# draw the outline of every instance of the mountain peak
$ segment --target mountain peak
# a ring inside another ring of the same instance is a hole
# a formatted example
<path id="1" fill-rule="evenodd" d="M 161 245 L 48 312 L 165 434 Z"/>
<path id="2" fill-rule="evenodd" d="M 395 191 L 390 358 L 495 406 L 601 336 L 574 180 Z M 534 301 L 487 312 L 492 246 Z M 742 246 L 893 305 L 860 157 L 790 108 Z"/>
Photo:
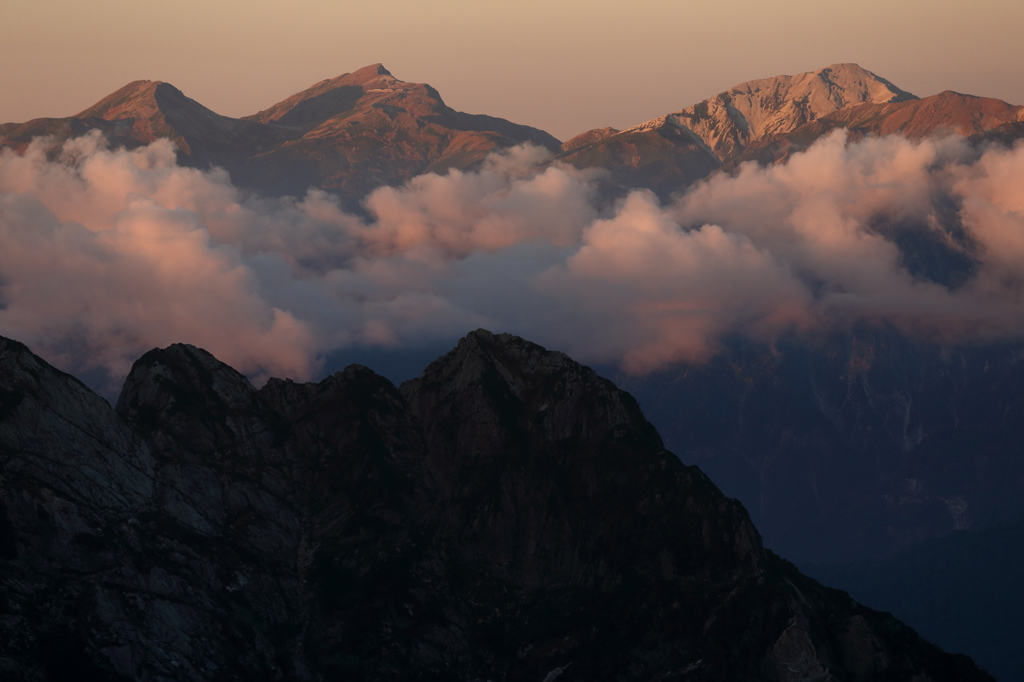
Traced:
<path id="1" fill-rule="evenodd" d="M 376 63 L 339 76 L 321 81 L 302 92 L 322 91 L 323 87 L 336 87 L 344 85 L 365 85 L 376 82 L 402 83 L 393 74 L 380 63 Z"/>
<path id="2" fill-rule="evenodd" d="M 852 100 L 863 101 L 870 101 L 878 103 L 907 99 L 916 99 L 914 95 L 900 89 L 887 80 L 855 63 L 836 63 L 812 71 L 789 75 L 780 75 L 772 77 L 751 80 L 732 87 L 719 95 L 763 90 L 767 88 L 778 88 L 789 94 L 802 95 L 825 86 Z"/>
<path id="3" fill-rule="evenodd" d="M 366 93 L 376 91 L 389 91 L 402 86 L 404 82 L 397 79 L 382 64 L 376 63 L 330 79 L 323 80 L 287 98 L 267 109 L 245 118 L 263 123 L 276 123 L 303 128 L 312 127 L 333 116 L 352 109 Z"/>
<path id="4" fill-rule="evenodd" d="M 917 98 L 884 79 L 854 63 L 837 63 L 809 72 L 758 79 L 739 84 L 714 97 L 670 115 L 670 119 L 692 130 L 724 161 L 743 151 L 751 143 L 769 136 L 788 133 L 800 126 L 842 108 L 856 104 L 900 102 Z"/>
<path id="5" fill-rule="evenodd" d="M 751 147 L 837 111 L 864 104 L 886 104 L 917 99 L 912 95 L 855 63 L 835 63 L 816 70 L 795 75 L 782 75 L 745 82 L 682 110 L 655 118 L 620 132 L 609 129 L 587 131 L 562 145 L 560 158 L 579 167 L 605 167 L 614 169 L 619 178 L 612 182 L 623 187 L 640 185 L 655 190 L 661 197 L 666 197 L 739 157 Z"/>
<path id="6" fill-rule="evenodd" d="M 529 142 L 554 150 L 561 144 L 547 133 L 493 117 L 465 114 L 449 108 L 435 89 L 426 84 L 405 82 L 396 78 L 381 64 L 375 64 L 320 82 L 246 119 L 289 129 L 295 136 L 287 149 L 277 150 L 261 158 L 260 164 L 290 163 L 295 154 L 308 154 L 324 160 L 329 148 L 339 151 L 350 167 L 330 160 L 330 174 L 342 181 L 323 187 L 361 195 L 382 183 L 382 167 L 388 175 L 402 168 L 393 178 L 399 180 L 424 172 L 443 172 L 452 167 L 467 167 L 481 160 L 493 149 Z M 375 170 L 364 173 L 351 171 L 366 166 L 365 160 L 373 154 Z"/>
<path id="7" fill-rule="evenodd" d="M 858 76 L 878 78 L 877 75 L 864 68 L 858 64 L 853 62 L 841 62 L 834 63 L 808 73 L 817 74 L 834 72 L 837 73 L 854 75 Z"/>
<path id="8" fill-rule="evenodd" d="M 129 83 L 73 117 L 79 119 L 102 119 L 106 121 L 128 121 L 132 131 L 131 138 L 135 143 L 145 144 L 162 137 L 173 140 L 181 153 L 190 154 L 192 142 L 201 137 L 222 136 L 232 129 L 235 122 L 214 112 L 188 97 L 179 89 L 168 83 L 160 81 L 140 80 Z"/>
<path id="9" fill-rule="evenodd" d="M 140 110 L 151 113 L 157 109 L 155 98 L 158 90 L 168 90 L 181 94 L 177 89 L 161 81 L 137 80 L 127 84 L 76 115 L 75 118 L 101 118 L 107 120 L 115 120 L 137 116 Z"/>
<path id="10" fill-rule="evenodd" d="M 367 75 L 374 76 L 393 76 L 389 70 L 385 68 L 382 63 L 376 63 L 359 69 L 351 74 L 350 75 L 354 77 Z"/>

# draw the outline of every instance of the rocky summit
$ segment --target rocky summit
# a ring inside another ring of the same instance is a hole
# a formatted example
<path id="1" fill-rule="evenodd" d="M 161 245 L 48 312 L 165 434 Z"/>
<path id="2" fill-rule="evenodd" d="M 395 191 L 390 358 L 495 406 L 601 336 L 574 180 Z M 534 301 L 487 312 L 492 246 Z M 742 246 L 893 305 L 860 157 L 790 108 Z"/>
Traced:
<path id="1" fill-rule="evenodd" d="M 954 133 L 974 138 L 977 143 L 995 142 L 1010 146 L 1024 134 L 1024 108 L 993 99 L 946 92 L 920 99 L 856 64 L 835 64 L 811 72 L 760 79 L 743 83 L 701 102 L 623 130 L 603 129 L 588 131 L 563 144 L 558 159 L 578 167 L 597 167 L 609 170 L 612 191 L 644 186 L 666 199 L 714 172 L 734 172 L 742 162 L 755 161 L 764 164 L 784 162 L 794 153 L 806 150 L 816 141 L 836 129 L 847 129 L 852 140 L 869 135 L 900 135 L 914 140 Z"/>
<path id="2" fill-rule="evenodd" d="M 884 103 L 909 101 L 917 98 L 855 64 L 835 64 L 812 72 L 754 80 L 733 87 L 713 97 L 673 113 L 650 120 L 628 129 L 605 134 L 600 130 L 583 133 L 564 145 L 560 159 L 580 167 L 607 167 L 621 186 L 647 186 L 663 196 L 684 188 L 734 159 L 764 139 L 788 133 L 827 114 L 861 103 Z"/>
<path id="3" fill-rule="evenodd" d="M 860 606 L 845 593 L 823 587 L 765 549 L 744 508 L 668 451 L 631 396 L 569 358 L 515 337 L 478 330 L 400 389 L 362 366 L 352 366 L 314 385 L 273 379 L 257 391 L 245 377 L 198 348 L 182 344 L 149 352 L 134 364 L 115 409 L 72 377 L 49 366 L 16 341 L 0 340 L 0 674 L 14 680 L 692 680 L 991 680 L 966 657 L 945 654 L 889 615 Z"/>
<path id="4" fill-rule="evenodd" d="M 295 131 L 295 138 L 265 153 L 253 157 L 236 175 L 243 184 L 279 192 L 283 178 L 291 178 L 288 192 L 301 194 L 310 185 L 352 196 L 362 196 L 378 186 L 403 182 L 416 175 L 472 167 L 493 151 L 528 142 L 553 151 L 559 149 L 559 141 L 543 131 L 490 116 L 465 114 L 449 108 L 435 89 L 425 84 L 406 83 L 394 77 L 383 65 L 377 64 L 320 83 L 246 119 L 273 127 L 284 127 Z"/>

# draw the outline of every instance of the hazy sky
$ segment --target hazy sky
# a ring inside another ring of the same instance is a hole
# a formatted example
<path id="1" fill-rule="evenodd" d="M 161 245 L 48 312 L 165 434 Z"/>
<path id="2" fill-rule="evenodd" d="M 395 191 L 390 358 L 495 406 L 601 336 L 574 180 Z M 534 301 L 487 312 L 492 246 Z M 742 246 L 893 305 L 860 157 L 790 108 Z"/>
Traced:
<path id="1" fill-rule="evenodd" d="M 473 0 L 297 0 L 180 0 L 171 4 L 119 0 L 3 0 L 3 39 L 0 43 L 0 122 L 74 114 L 133 79 L 164 80 L 221 114 L 237 116 L 253 113 L 317 81 L 381 61 L 401 80 L 430 83 L 457 110 L 494 115 L 542 128 L 563 139 L 596 126 L 625 127 L 686 106 L 749 79 L 812 70 L 835 62 L 854 62 L 921 96 L 949 89 L 1024 103 L 1024 3 L 1001 0 L 865 0 L 855 3 L 814 0 L 749 1 L 611 0 Z"/>

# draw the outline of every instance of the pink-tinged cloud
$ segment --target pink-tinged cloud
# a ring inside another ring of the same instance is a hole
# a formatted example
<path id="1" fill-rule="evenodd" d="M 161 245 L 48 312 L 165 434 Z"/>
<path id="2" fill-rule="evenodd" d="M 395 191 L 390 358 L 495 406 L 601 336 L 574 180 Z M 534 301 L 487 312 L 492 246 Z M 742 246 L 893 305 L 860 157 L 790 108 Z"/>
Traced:
<path id="1" fill-rule="evenodd" d="M 239 193 L 225 173 L 178 167 L 170 143 L 161 141 L 137 150 L 107 149 L 95 134 L 66 143 L 60 159 L 48 160 L 38 144 L 22 155 L 0 153 L 0 334 L 22 340 L 67 370 L 102 369 L 118 382 L 132 360 L 150 348 L 180 341 L 201 345 L 251 376 L 312 377 L 326 352 L 356 343 L 395 347 L 422 340 L 452 339 L 479 325 L 512 332 L 571 352 L 585 361 L 615 361 L 634 373 L 711 356 L 724 336 L 740 334 L 771 344 L 782 333 L 814 334 L 864 320 L 892 323 L 913 334 L 956 342 L 1024 337 L 1024 147 L 978 152 L 958 138 L 913 143 L 894 136 L 851 143 L 837 132 L 778 167 L 743 166 L 735 176 L 716 175 L 667 206 L 645 191 L 636 191 L 609 207 L 598 198 L 594 175 L 549 162 L 540 150 L 522 147 L 491 157 L 478 171 L 418 176 L 402 187 L 378 189 L 365 200 L 365 215 L 348 214 L 331 195 L 313 190 L 300 199 L 271 199 Z M 898 227 L 908 223 L 972 267 L 962 281 L 946 285 L 912 270 L 899 244 Z"/>
<path id="2" fill-rule="evenodd" d="M 767 251 L 759 250 L 746 237 L 727 233 L 715 224 L 684 232 L 649 192 L 635 192 L 626 199 L 613 217 L 593 222 L 584 232 L 580 248 L 563 263 L 540 276 L 536 281 L 569 312 L 603 322 L 592 339 L 573 338 L 571 327 L 563 330 L 566 344 L 585 355 L 599 354 L 603 359 L 620 360 L 628 371 L 642 372 L 681 360 L 701 360 L 710 355 L 722 334 L 741 332 L 772 338 L 777 330 L 805 325 L 811 297 L 799 280 Z"/>
<path id="3" fill-rule="evenodd" d="M 270 305 L 260 297 L 256 278 L 233 247 L 213 244 L 199 214 L 180 205 L 180 200 L 193 200 L 212 185 L 200 172 L 173 167 L 173 151 L 163 144 L 136 153 L 104 152 L 92 147 L 75 165 L 47 162 L 35 148 L 22 159 L 7 153 L 0 157 L 0 301 L 0 334 L 23 340 L 62 366 L 78 369 L 104 367 L 114 376 L 123 376 L 142 349 L 186 339 L 205 347 L 242 370 L 255 375 L 284 374 L 306 377 L 313 371 L 312 338 L 307 326 L 288 312 Z"/>

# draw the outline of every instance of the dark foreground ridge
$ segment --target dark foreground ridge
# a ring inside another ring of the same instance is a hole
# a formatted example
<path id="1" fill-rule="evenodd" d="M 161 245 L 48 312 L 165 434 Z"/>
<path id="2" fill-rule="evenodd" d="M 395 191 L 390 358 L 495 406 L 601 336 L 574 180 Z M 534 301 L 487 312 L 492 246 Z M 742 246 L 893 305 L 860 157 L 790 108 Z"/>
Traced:
<path id="1" fill-rule="evenodd" d="M 479 330 L 399 389 L 364 367 L 351 366 L 315 385 L 272 380 L 261 390 L 204 351 L 184 344 L 151 351 L 134 364 L 115 411 L 72 377 L 55 370 L 15 341 L 0 341 L 0 678 L 16 680 L 474 680 L 558 682 L 609 680 L 992 680 L 965 657 L 945 654 L 893 618 L 861 606 L 842 592 L 826 589 L 765 549 L 741 504 L 723 496 L 704 474 L 671 455 L 630 396 L 571 359 L 514 337 Z"/>

